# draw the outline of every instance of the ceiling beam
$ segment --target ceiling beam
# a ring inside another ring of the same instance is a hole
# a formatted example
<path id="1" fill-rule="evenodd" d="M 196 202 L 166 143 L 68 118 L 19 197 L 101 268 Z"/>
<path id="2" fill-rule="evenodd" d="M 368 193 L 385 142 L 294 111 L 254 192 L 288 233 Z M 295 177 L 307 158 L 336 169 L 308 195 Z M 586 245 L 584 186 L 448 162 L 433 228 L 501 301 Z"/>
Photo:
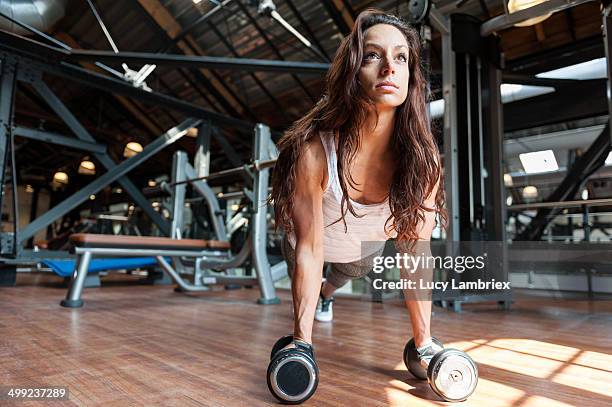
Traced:
<path id="1" fill-rule="evenodd" d="M 329 63 L 307 62 L 241 58 L 217 57 L 193 55 L 164 54 L 140 52 L 120 52 L 89 50 L 72 50 L 66 59 L 72 61 L 94 61 L 114 63 L 122 62 L 138 64 L 155 64 L 159 66 L 166 66 L 175 67 L 179 66 L 195 68 L 204 67 L 211 69 L 218 69 L 237 70 L 250 72 L 261 71 L 318 75 L 325 74 L 329 68 Z"/>
<path id="2" fill-rule="evenodd" d="M 159 125 L 153 122 L 145 115 L 141 113 L 140 109 L 137 107 L 135 102 L 123 96 L 119 95 L 113 94 L 114 99 L 132 115 L 141 126 L 149 132 L 149 134 L 155 137 L 164 131 Z M 67 33 L 58 33 L 56 36 L 57 39 L 65 43 L 74 49 L 81 48 L 79 44 L 72 36 Z M 92 63 L 82 62 L 81 66 L 91 71 L 102 72 L 102 70 Z"/>
<path id="3" fill-rule="evenodd" d="M 170 39 L 177 37 L 183 30 L 181 26 L 161 3 L 157 0 L 137 0 L 141 7 L 145 10 L 161 29 L 163 29 Z M 236 98 L 226 87 L 228 83 L 223 83 L 208 70 L 204 69 L 199 70 L 211 85 L 225 100 L 237 112 L 243 116 L 252 116 L 252 114 L 248 114 L 241 101 Z M 190 35 L 187 35 L 175 45 L 187 55 L 204 55 L 205 53 Z"/>

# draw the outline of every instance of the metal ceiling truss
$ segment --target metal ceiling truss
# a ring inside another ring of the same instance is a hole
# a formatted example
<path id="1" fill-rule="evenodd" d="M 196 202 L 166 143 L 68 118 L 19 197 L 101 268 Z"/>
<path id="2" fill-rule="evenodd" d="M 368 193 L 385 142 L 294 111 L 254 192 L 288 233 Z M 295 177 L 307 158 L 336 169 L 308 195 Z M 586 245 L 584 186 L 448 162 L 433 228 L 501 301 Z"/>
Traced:
<path id="1" fill-rule="evenodd" d="M 562 181 L 545 201 L 549 203 L 558 203 L 562 201 L 569 201 L 573 200 L 589 177 L 596 171 L 604 165 L 605 160 L 611 149 L 610 128 L 609 122 L 601 133 L 584 154 L 578 157 Z M 563 206 L 556 206 L 551 208 L 547 207 L 539 209 L 537 213 L 525 230 L 521 232 L 515 240 L 540 240 L 547 226 L 553 218 L 563 210 Z"/>
<path id="2" fill-rule="evenodd" d="M 36 219 L 25 228 L 18 231 L 15 240 L 18 248 L 38 231 L 87 200 L 90 196 L 113 182 L 118 181 L 139 206 L 143 209 L 164 233 L 169 233 L 169 224 L 153 208 L 137 187 L 126 177 L 127 173 L 164 148 L 178 140 L 191 128 L 199 124 L 201 119 L 188 119 L 175 128 L 171 129 L 146 146 L 143 152 L 119 164 L 115 163 L 107 154 L 106 147 L 95 140 L 73 114 L 42 79 L 43 74 L 51 74 L 99 89 L 129 96 L 148 103 L 159 104 L 178 110 L 186 114 L 209 120 L 213 123 L 252 132 L 255 124 L 205 110 L 198 106 L 164 95 L 139 89 L 122 80 L 92 72 L 72 65 L 63 60 L 64 51 L 30 40 L 4 32 L 0 32 L 3 39 L 0 45 L 0 59 L 2 68 L 0 108 L 0 136 L 4 139 L 0 146 L 0 156 L 5 157 L 3 153 L 8 146 L 8 140 L 14 135 L 65 145 L 90 152 L 106 168 L 107 172 Z M 14 127 L 12 123 L 14 96 L 14 89 L 16 81 L 30 84 L 35 91 L 66 124 L 78 138 L 74 139 L 53 133 L 21 127 Z M 220 140 L 225 151 L 230 144 L 216 131 L 212 133 Z M 230 149 L 227 154 L 233 158 L 238 157 L 234 150 Z"/>
<path id="3" fill-rule="evenodd" d="M 256 29 L 260 35 L 278 58 L 281 60 L 285 59 L 278 49 L 270 39 L 266 33 L 257 22 L 257 21 L 250 13 L 245 5 L 240 2 L 237 2 L 241 10 Z M 300 78 L 295 75 L 296 71 L 289 71 L 292 77 L 304 92 L 310 100 L 314 100 L 313 95 L 308 90 Z M 316 68 L 317 65 L 329 67 L 328 64 L 321 64 L 300 62 L 296 64 L 306 64 L 301 66 L 307 68 Z M 295 64 L 295 62 L 277 61 L 278 62 L 284 62 L 290 64 Z M 263 64 L 258 64 L 259 68 L 263 68 Z M 282 72 L 288 72 L 286 69 Z"/>
<path id="4" fill-rule="evenodd" d="M 150 63 L 161 66 L 196 68 L 234 70 L 253 72 L 278 72 L 296 74 L 323 75 L 327 70 L 330 64 L 324 63 L 266 60 L 257 59 L 199 56 L 134 52 L 122 52 L 116 53 L 108 51 L 79 51 L 73 50 L 66 57 L 66 61 L 74 62 L 91 61 L 101 61 L 111 63 L 126 62 L 138 64 Z"/>
<path id="5" fill-rule="evenodd" d="M 289 7 L 297 19 L 300 24 L 305 30 L 309 37 L 314 43 L 317 47 L 320 52 L 325 56 L 327 62 L 331 61 L 330 55 L 326 51 L 320 42 L 316 37 L 309 25 L 302 16 L 292 0 L 284 0 Z"/>
<path id="6" fill-rule="evenodd" d="M 191 71 L 197 83 L 203 85 L 215 98 L 223 107 L 227 113 L 237 117 L 243 115 L 255 120 L 255 116 L 247 104 L 238 97 L 232 88 L 228 86 L 218 72 L 211 70 L 210 73 L 219 83 L 216 87 L 209 78 L 204 75 L 201 71 L 195 69 Z M 149 11 L 139 1 L 133 2 L 134 6 L 154 29 L 161 38 L 163 43 L 169 44 L 173 39 L 166 30 Z M 219 87 L 230 95 L 244 111 L 241 115 L 234 105 L 220 91 Z M 189 50 L 195 54 L 199 53 L 187 39 L 186 34 L 183 43 Z M 179 46 L 180 41 L 175 42 L 177 43 L 172 44 L 170 50 L 178 49 L 182 53 L 186 53 L 184 49 Z M 184 78 L 185 73 L 178 70 Z M 209 69 L 205 67 L 198 67 L 200 68 Z"/>

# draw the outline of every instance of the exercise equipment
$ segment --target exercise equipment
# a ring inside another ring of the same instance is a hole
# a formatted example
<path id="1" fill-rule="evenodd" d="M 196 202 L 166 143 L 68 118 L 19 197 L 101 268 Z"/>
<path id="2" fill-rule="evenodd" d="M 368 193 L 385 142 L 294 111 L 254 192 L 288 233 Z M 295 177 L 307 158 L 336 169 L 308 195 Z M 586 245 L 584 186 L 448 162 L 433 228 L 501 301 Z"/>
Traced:
<path id="1" fill-rule="evenodd" d="M 423 380 L 427 379 L 427 370 L 419 364 L 414 338 L 412 338 L 407 344 L 404 349 L 404 359 L 406 366 L 412 375 L 419 379 Z M 441 341 L 434 337 L 432 337 L 433 342 L 437 345 L 443 348 L 444 347 Z"/>
<path id="2" fill-rule="evenodd" d="M 300 404 L 309 399 L 316 391 L 318 384 L 319 371 L 316 362 L 312 345 L 306 343 L 298 340 L 294 340 L 293 335 L 288 335 L 281 338 L 274 344 L 271 354 L 271 360 L 267 370 L 267 381 L 270 392 L 281 402 L 287 404 Z M 281 349 L 293 342 L 296 347 L 282 350 Z"/>
<path id="3" fill-rule="evenodd" d="M 155 257 L 137 257 L 133 258 L 110 258 L 96 259 L 91 261 L 88 267 L 88 273 L 110 270 L 126 270 L 152 266 L 157 264 Z M 76 261 L 71 259 L 46 259 L 41 262 L 49 267 L 53 272 L 62 277 L 71 277 L 75 271 Z"/>
<path id="4" fill-rule="evenodd" d="M 199 177 L 194 177 L 175 181 L 168 183 L 161 183 L 159 190 L 163 190 L 170 187 L 192 183 L 196 181 L 208 181 L 246 173 L 250 174 L 254 171 L 259 171 L 270 168 L 275 166 L 277 159 L 258 160 L 254 160 L 251 164 L 246 164 L 242 166 L 232 168 L 211 173 L 207 175 Z M 158 189 L 154 188 L 150 188 L 150 191 L 157 193 Z"/>
<path id="5" fill-rule="evenodd" d="M 420 365 L 414 339 L 411 339 L 406 345 L 404 351 L 404 361 L 409 371 L 416 377 L 420 379 L 427 379 L 433 391 L 446 401 L 455 402 L 465 401 L 475 390 L 478 380 L 478 370 L 476 364 L 465 352 L 455 349 L 448 348 L 441 351 L 434 356 L 429 363 L 426 370 Z M 433 337 L 435 343 L 442 346 L 442 343 Z"/>
<path id="6" fill-rule="evenodd" d="M 157 237 L 125 236 L 89 234 L 77 234 L 69 236 L 78 257 L 75 275 L 72 280 L 66 297 L 59 305 L 71 308 L 81 307 L 83 303 L 81 296 L 91 260 L 93 255 L 99 256 L 130 257 L 153 256 L 162 269 L 168 273 L 181 288 L 190 291 L 205 291 L 207 287 L 194 287 L 183 279 L 166 258 L 194 258 L 198 261 L 222 261 L 227 258 L 226 253 L 229 248 L 229 243 L 221 241 L 210 241 L 191 239 L 176 239 Z"/>
<path id="7" fill-rule="evenodd" d="M 172 182 L 166 186 L 171 192 L 172 221 L 170 227 L 170 237 L 153 237 L 77 234 L 69 237 L 79 258 L 76 273 L 66 298 L 60 305 L 68 307 L 80 307 L 83 303 L 81 296 L 84 282 L 92 256 L 121 257 L 153 256 L 162 269 L 175 280 L 182 291 L 208 291 L 211 285 L 226 285 L 259 286 L 261 293 L 258 304 L 276 304 L 280 302 L 275 293 L 274 282 L 286 276 L 286 262 L 282 261 L 271 266 L 266 252 L 267 230 L 267 207 L 261 204 L 267 199 L 269 169 L 277 152 L 268 127 L 258 123 L 254 132 L 254 164 L 239 168 L 247 173 L 252 180 L 251 189 L 244 188 L 249 208 L 249 225 L 247 238 L 237 252 L 232 253 L 224 217 L 215 194 L 203 177 L 196 177 L 197 173 L 188 161 L 186 153 L 182 151 L 175 152 L 173 163 Z M 184 227 L 184 212 L 186 189 L 188 185 L 206 200 L 214 239 L 182 239 Z M 249 263 L 255 271 L 255 276 L 224 275 L 217 272 L 245 266 Z M 186 273 L 192 275 L 191 282 L 183 277 Z"/>
<path id="8" fill-rule="evenodd" d="M 424 23 L 428 16 L 431 8 L 431 0 L 408 0 L 408 19 L 410 23 L 415 25 Z"/>

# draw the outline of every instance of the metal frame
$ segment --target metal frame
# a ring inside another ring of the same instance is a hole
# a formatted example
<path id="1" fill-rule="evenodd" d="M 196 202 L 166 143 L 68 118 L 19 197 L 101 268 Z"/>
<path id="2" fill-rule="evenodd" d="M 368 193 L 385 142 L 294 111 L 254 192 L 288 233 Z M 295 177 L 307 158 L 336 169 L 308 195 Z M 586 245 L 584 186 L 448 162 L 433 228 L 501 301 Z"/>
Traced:
<path id="1" fill-rule="evenodd" d="M 159 264 L 184 291 L 208 291 L 211 284 L 226 284 L 259 285 L 262 294 L 257 303 L 264 304 L 276 304 L 280 302 L 275 292 L 274 282 L 286 276 L 286 262 L 283 261 L 271 267 L 266 254 L 267 224 L 267 206 L 265 202 L 268 190 L 269 166 L 250 172 L 253 178 L 252 223 L 250 237 L 237 255 L 231 256 L 225 251 L 211 249 L 194 251 L 170 249 L 127 249 L 96 247 L 76 247 L 75 252 L 78 256 L 75 274 L 66 297 L 60 304 L 65 307 L 79 307 L 83 305 L 82 292 L 92 256 L 110 256 L 121 257 L 154 256 Z M 176 230 L 181 227 L 186 185 L 183 181 L 196 174 L 195 170 L 187 161 L 187 153 L 176 151 L 173 163 L 173 209 L 172 238 L 180 237 Z M 227 241 L 225 226 L 216 196 L 205 181 L 198 180 L 191 183 L 194 188 L 204 196 L 208 204 L 218 240 Z M 255 127 L 254 142 L 254 158 L 256 162 L 269 160 L 273 151 L 270 147 L 271 139 L 269 128 L 260 124 Z M 248 258 L 250 252 L 256 272 L 256 278 L 250 277 L 214 275 L 209 269 L 226 269 L 238 267 Z M 195 263 L 193 283 L 186 281 L 180 274 L 184 269 L 182 259 L 194 259 Z M 164 257 L 173 257 L 175 265 L 170 264 Z"/>
<path id="2" fill-rule="evenodd" d="M 124 161 L 120 164 L 113 166 L 108 165 L 108 171 L 97 179 L 67 198 L 60 204 L 56 206 L 29 224 L 20 234 L 18 243 L 22 243 L 34 235 L 35 232 L 48 225 L 60 216 L 66 213 L 88 199 L 90 195 L 96 193 L 103 188 L 113 182 L 122 178 L 130 171 L 169 145 L 175 142 L 184 136 L 188 130 L 200 122 L 194 119 L 188 119 L 181 124 L 169 130 L 144 148 L 142 152 Z M 138 189 L 137 192 L 151 209 L 153 211 L 152 207 Z M 168 231 L 169 225 L 165 228 L 164 232 Z M 155 212 L 154 212 L 156 217 L 162 218 Z M 131 185 L 125 183 L 122 185 Z"/>
<path id="3" fill-rule="evenodd" d="M 504 241 L 504 215 L 502 151 L 503 135 L 503 113 L 499 91 L 500 73 L 491 57 L 493 51 L 488 49 L 488 39 L 482 39 L 474 22 L 470 33 L 454 24 L 464 24 L 462 19 L 449 19 L 432 7 L 429 23 L 441 33 L 442 41 L 443 96 L 445 101 L 444 122 L 444 155 L 446 206 L 448 217 L 446 240 L 448 254 L 454 254 L 453 242 L 476 239 L 472 232 L 477 229 L 483 232 L 481 238 L 496 241 Z M 446 306 L 452 305 L 453 310 L 460 311 L 463 302 L 498 301 L 508 310 L 511 302 L 511 294 L 504 292 L 468 295 L 453 291 L 436 298 Z M 481 213 L 489 200 L 494 208 L 490 213 Z M 462 40 L 481 42 L 482 46 L 459 44 Z M 460 183 L 469 184 L 469 192 L 462 194 Z M 507 272 L 507 256 L 503 255 L 501 267 Z M 467 37 L 458 42 L 453 36 L 459 32 Z M 464 101 L 464 113 L 459 113 L 459 99 Z M 488 177 L 484 178 L 481 167 L 488 169 Z M 459 135 L 463 134 L 464 141 L 460 146 Z M 457 77 L 464 78 L 459 87 Z M 485 89 L 498 89 L 492 94 Z M 459 171 L 460 164 L 464 170 Z"/>
<path id="4" fill-rule="evenodd" d="M 281 60 L 285 59 L 279 50 L 269 38 L 265 31 L 261 27 L 254 18 L 243 3 L 239 1 L 240 2 L 236 2 L 242 11 L 250 22 L 255 28 L 262 37 L 266 43 L 272 50 L 277 57 Z M 313 97 L 299 77 L 296 76 L 295 73 L 291 73 L 291 76 L 299 86 L 304 92 L 309 99 L 313 99 Z M 329 69 L 329 64 L 321 64 L 322 66 L 327 65 Z"/>
<path id="5" fill-rule="evenodd" d="M 72 209 L 109 183 L 119 179 L 124 188 L 149 215 L 165 234 L 170 233 L 170 224 L 157 213 L 137 188 L 124 175 L 144 160 L 150 154 L 141 154 L 117 166 L 106 153 L 106 146 L 98 144 L 70 111 L 41 79 L 43 74 L 47 73 L 102 90 L 125 95 L 151 103 L 165 105 L 192 116 L 204 118 L 213 123 L 230 126 L 236 129 L 252 131 L 254 124 L 203 109 L 196 105 L 164 95 L 136 88 L 122 80 L 92 72 L 63 62 L 69 51 L 56 48 L 11 34 L 0 30 L 0 61 L 2 72 L 3 87 L 0 102 L 0 111 L 7 123 L 14 97 L 10 82 L 9 73 L 16 80 L 31 84 L 35 91 L 68 126 L 78 138 L 71 138 L 56 134 L 22 127 L 2 126 L 3 133 L 10 134 L 11 130 L 18 135 L 92 152 L 98 160 L 109 172 L 35 220 L 23 230 L 17 243 L 22 244 L 30 239 L 36 231 L 54 221 L 56 217 L 66 213 Z M 157 151 L 177 140 L 174 128 L 154 142 L 147 151 Z M 189 119 L 184 130 L 199 122 L 195 119 Z M 21 68 L 17 74 L 15 68 L 18 64 Z M 223 138 L 217 131 L 214 136 Z M 4 158 L 4 153 L 0 149 L 0 155 Z"/>
<path id="6" fill-rule="evenodd" d="M 7 159 L 7 155 L 9 148 L 9 142 L 12 136 L 11 132 L 13 125 L 13 112 L 15 96 L 15 91 L 17 79 L 17 64 L 12 60 L 0 60 L 0 172 L 0 208 L 3 208 L 4 189 Z"/>
<path id="7" fill-rule="evenodd" d="M 171 237 L 176 238 L 180 238 L 181 231 L 183 223 L 182 213 L 185 201 L 186 188 L 189 183 L 195 191 L 205 198 L 217 240 L 227 241 L 227 235 L 222 212 L 215 194 L 208 184 L 202 180 L 189 181 L 196 178 L 196 170 L 189 164 L 187 154 L 181 150 L 174 153 L 172 175 L 173 211 L 172 232 Z"/>
<path id="8" fill-rule="evenodd" d="M 262 293 L 259 303 L 264 303 L 279 302 L 275 295 L 274 286 L 270 270 L 270 264 L 268 260 L 266 251 L 267 231 L 267 206 L 265 203 L 268 193 L 269 176 L 270 168 L 265 168 L 254 173 L 252 210 L 253 212 L 251 220 L 252 224 L 251 229 L 253 263 L 257 272 L 257 276 Z M 255 161 L 270 160 L 270 151 L 269 144 L 272 143 L 270 129 L 261 123 L 255 127 L 254 142 Z"/>
<path id="9" fill-rule="evenodd" d="M 607 73 L 606 90 L 606 97 L 608 104 L 608 108 L 609 120 L 612 120 L 612 14 L 612 5 L 608 4 L 602 11 L 603 25 L 603 36 L 606 59 L 606 69 Z M 610 137 L 612 141 L 612 131 L 611 129 Z M 612 126 L 609 128 L 612 129 Z"/>
<path id="10" fill-rule="evenodd" d="M 186 282 L 165 260 L 163 256 L 176 257 L 189 257 L 209 260 L 220 259 L 224 257 L 225 253 L 221 251 L 207 250 L 199 251 L 150 249 L 152 250 L 105 248 L 92 248 L 76 247 L 75 252 L 77 255 L 77 267 L 65 299 L 60 302 L 63 307 L 74 308 L 83 306 L 82 293 L 88 272 L 88 268 L 93 255 L 100 256 L 136 257 L 141 256 L 154 256 L 162 268 L 183 288 L 193 291 L 207 291 L 208 287 L 197 287 Z"/>
<path id="11" fill-rule="evenodd" d="M 212 95 L 219 105 L 229 114 L 236 117 L 244 116 L 255 121 L 255 116 L 251 110 L 249 105 L 237 95 L 235 89 L 226 82 L 217 71 L 211 69 L 207 75 L 201 70 L 192 70 L 190 73 L 183 69 L 176 69 L 182 78 L 191 84 L 192 88 L 198 92 L 202 97 L 207 94 Z M 173 32 L 169 31 L 168 22 L 175 23 L 180 28 L 182 24 L 169 14 L 165 12 L 158 0 L 150 0 L 146 2 L 141 0 L 133 2 L 135 10 L 139 12 L 148 26 L 156 32 L 162 43 L 169 43 L 172 39 Z M 190 37 L 186 37 L 185 40 L 178 42 L 175 49 L 180 53 L 198 55 L 204 53 Z M 151 7 L 145 5 L 145 3 L 154 4 L 153 7 L 159 6 L 163 16 L 159 16 Z"/>
<path id="12" fill-rule="evenodd" d="M 270 100 L 279 110 L 282 116 L 288 121 L 288 116 L 284 108 L 280 103 L 276 97 L 272 94 L 262 81 L 252 72 L 250 72 L 249 75 L 252 79 L 266 95 Z M 232 54 L 235 58 L 240 58 L 240 55 L 230 42 L 226 39 L 216 26 L 209 22 L 208 26 L 215 34 L 218 38 Z"/>
<path id="13" fill-rule="evenodd" d="M 299 11 L 292 0 L 284 0 L 289 7 L 299 22 L 301 26 L 305 29 L 309 37 L 317 47 L 318 49 L 324 56 L 326 61 L 330 61 L 331 59 L 329 55 L 319 41 L 310 27 L 299 12 Z"/>
<path id="14" fill-rule="evenodd" d="M 252 192 L 247 187 L 243 190 L 251 200 L 251 225 L 249 238 L 245 245 L 232 261 L 228 261 L 223 264 L 216 264 L 215 268 L 226 269 L 238 267 L 251 255 L 257 278 L 256 282 L 260 286 L 261 296 L 257 303 L 264 304 L 274 304 L 280 302 L 275 294 L 274 282 L 286 276 L 286 263 L 283 261 L 273 266 L 269 263 L 266 251 L 267 233 L 267 206 L 265 202 L 268 192 L 270 166 L 244 166 L 229 171 L 247 173 L 252 179 L 253 183 Z M 184 203 L 184 187 L 188 183 L 205 198 L 209 207 L 212 221 L 219 240 L 227 240 L 225 225 L 216 195 L 203 179 L 195 179 L 196 171 L 187 161 L 187 155 L 183 152 L 176 152 L 175 157 L 173 174 L 174 198 L 174 207 L 178 211 L 182 210 Z M 269 128 L 261 123 L 255 127 L 254 137 L 253 162 L 269 162 L 275 159 L 273 144 Z M 195 273 L 196 282 L 200 281 L 204 284 L 217 284 L 221 282 L 248 285 L 253 284 L 255 280 L 251 277 L 225 276 L 214 275 L 207 269 L 212 266 L 203 262 L 196 262 Z"/>
<path id="15" fill-rule="evenodd" d="M 98 143 L 83 141 L 51 132 L 42 130 L 18 126 L 15 126 L 13 130 L 14 135 L 45 142 L 64 146 L 90 152 L 101 154 L 105 154 L 107 150 L 106 145 Z"/>
<path id="16" fill-rule="evenodd" d="M 447 240 L 454 241 L 460 241 L 459 228 L 459 192 L 458 169 L 457 165 L 458 159 L 457 154 L 458 150 L 457 127 L 457 96 L 455 58 L 455 54 L 452 49 L 452 43 L 450 27 L 450 21 L 440 14 L 438 22 L 433 26 L 439 29 L 443 29 L 442 33 L 443 85 L 443 94 L 445 106 L 444 115 L 444 164 L 447 175 L 445 181 L 446 207 L 448 214 Z"/>
<path id="17" fill-rule="evenodd" d="M 547 198 L 546 201 L 556 202 L 566 200 L 573 200 L 575 196 L 582 187 L 590 175 L 603 166 L 606 157 L 611 149 L 612 143 L 610 136 L 610 124 L 608 123 L 597 138 L 591 145 L 584 154 L 577 158 L 573 165 L 567 172 L 563 180 Z M 536 215 L 525 230 L 521 232 L 516 240 L 539 240 L 549 222 L 554 215 L 560 212 L 561 208 L 558 204 L 553 207 L 544 206 L 540 206 Z"/>
<path id="18" fill-rule="evenodd" d="M 134 52 L 113 52 L 105 51 L 73 50 L 66 56 L 65 60 L 71 62 L 81 62 L 85 61 L 92 62 L 99 61 L 112 63 L 121 62 L 140 64 L 148 63 L 160 66 L 195 68 L 237 70 L 251 72 L 279 72 L 295 74 L 295 73 L 315 75 L 325 74 L 329 67 L 328 63 L 266 60 L 259 59 L 199 56 Z"/>

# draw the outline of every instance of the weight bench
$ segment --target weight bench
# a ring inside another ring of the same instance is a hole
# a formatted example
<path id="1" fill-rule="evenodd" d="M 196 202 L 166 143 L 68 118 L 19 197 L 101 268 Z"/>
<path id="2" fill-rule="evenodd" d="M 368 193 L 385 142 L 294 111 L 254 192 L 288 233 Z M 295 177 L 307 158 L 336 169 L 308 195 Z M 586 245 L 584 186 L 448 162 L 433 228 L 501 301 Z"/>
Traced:
<path id="1" fill-rule="evenodd" d="M 227 259 L 230 243 L 226 241 L 187 239 L 174 239 L 163 237 L 122 236 L 112 235 L 90 234 L 73 234 L 69 238 L 77 258 L 76 266 L 66 298 L 60 302 L 60 306 L 72 308 L 80 307 L 84 304 L 81 296 L 86 276 L 93 256 L 130 257 L 153 256 L 157 262 L 175 281 L 183 289 L 189 291 L 204 291 L 210 288 L 200 285 L 194 285 L 184 281 L 180 275 L 164 257 L 179 258 L 192 258 L 196 260 L 196 267 L 200 261 L 210 261 Z"/>

